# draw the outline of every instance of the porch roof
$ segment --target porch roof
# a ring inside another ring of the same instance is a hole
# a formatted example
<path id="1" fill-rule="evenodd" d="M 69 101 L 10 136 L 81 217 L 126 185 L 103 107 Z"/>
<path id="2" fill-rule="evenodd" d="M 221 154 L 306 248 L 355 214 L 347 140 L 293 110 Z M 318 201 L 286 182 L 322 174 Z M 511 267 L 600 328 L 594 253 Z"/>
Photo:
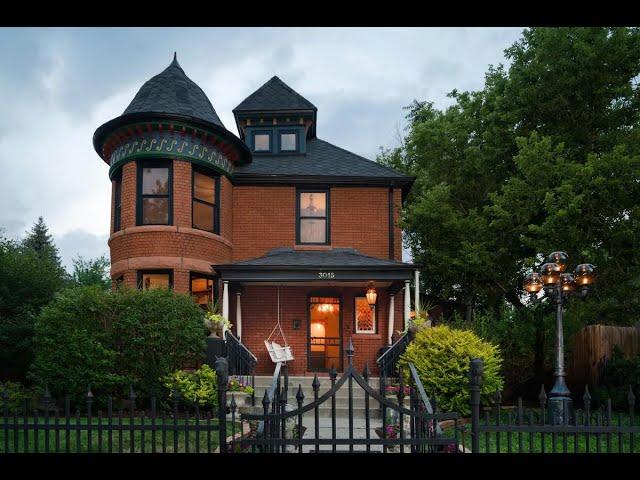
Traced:
<path id="1" fill-rule="evenodd" d="M 334 281 L 375 280 L 409 280 L 417 265 L 368 256 L 352 248 L 336 248 L 325 251 L 298 251 L 291 248 L 278 248 L 270 251 L 263 256 L 233 263 L 212 266 L 225 280 L 244 281 L 298 281 L 323 280 Z"/>

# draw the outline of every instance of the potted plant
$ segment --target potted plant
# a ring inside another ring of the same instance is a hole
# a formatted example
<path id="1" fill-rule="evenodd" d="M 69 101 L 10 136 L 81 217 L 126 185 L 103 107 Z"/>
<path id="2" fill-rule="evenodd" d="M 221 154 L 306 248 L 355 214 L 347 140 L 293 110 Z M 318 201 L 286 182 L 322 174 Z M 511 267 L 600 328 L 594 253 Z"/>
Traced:
<path id="1" fill-rule="evenodd" d="M 223 330 L 230 330 L 232 326 L 229 320 L 223 317 L 222 315 L 215 311 L 210 310 L 205 313 L 204 322 L 205 326 L 209 332 L 209 337 L 218 338 L 223 338 Z"/>
<path id="2" fill-rule="evenodd" d="M 254 392 L 253 387 L 244 383 L 243 380 L 234 376 L 235 377 L 230 377 L 227 386 L 227 401 L 230 402 L 232 395 L 238 407 L 249 406 L 251 403 L 251 398 Z"/>

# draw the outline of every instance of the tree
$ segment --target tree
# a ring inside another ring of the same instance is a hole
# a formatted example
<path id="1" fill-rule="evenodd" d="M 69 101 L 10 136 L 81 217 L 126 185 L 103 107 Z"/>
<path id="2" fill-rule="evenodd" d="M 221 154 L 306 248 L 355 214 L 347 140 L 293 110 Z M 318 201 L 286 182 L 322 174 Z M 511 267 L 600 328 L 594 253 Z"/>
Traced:
<path id="1" fill-rule="evenodd" d="M 25 376 L 33 355 L 32 348 L 33 327 L 34 319 L 45 305 L 50 302 L 56 293 L 66 285 L 66 274 L 63 269 L 58 268 L 47 258 L 43 258 L 34 250 L 25 246 L 21 243 L 0 237 L 0 378 L 16 380 L 24 380 Z"/>
<path id="2" fill-rule="evenodd" d="M 109 273 L 110 261 L 105 255 L 92 259 L 85 260 L 81 255 L 73 260 L 73 270 L 72 277 L 73 281 L 76 286 L 89 286 L 94 285 L 106 290 L 111 289 L 111 281 Z"/>
<path id="3" fill-rule="evenodd" d="M 53 236 L 48 233 L 48 229 L 41 215 L 28 233 L 26 231 L 26 235 L 22 242 L 23 246 L 31 249 L 37 253 L 40 257 L 49 259 L 54 263 L 60 264 L 60 259 L 59 252 L 53 240 Z"/>
<path id="4" fill-rule="evenodd" d="M 379 161 L 417 177 L 403 214 L 402 225 L 407 233 L 407 243 L 416 261 L 424 265 L 423 289 L 443 303 L 452 301 L 460 309 L 480 309 L 500 318 L 504 301 L 518 309 L 530 307 L 523 300 L 521 283 L 524 272 L 543 260 L 543 255 L 555 250 L 566 250 L 574 263 L 588 262 L 596 264 L 599 280 L 592 298 L 568 305 L 566 318 L 567 338 L 575 329 L 592 322 L 627 324 L 636 321 L 640 313 L 637 290 L 640 285 L 640 224 L 637 200 L 640 196 L 640 88 L 640 28 L 533 28 L 524 30 L 520 39 L 504 52 L 511 65 L 488 68 L 483 89 L 475 92 L 450 92 L 454 104 L 445 110 L 436 110 L 431 102 L 415 101 L 407 108 L 408 129 L 401 148 L 381 151 Z M 539 340 L 537 363 L 543 347 Z"/>

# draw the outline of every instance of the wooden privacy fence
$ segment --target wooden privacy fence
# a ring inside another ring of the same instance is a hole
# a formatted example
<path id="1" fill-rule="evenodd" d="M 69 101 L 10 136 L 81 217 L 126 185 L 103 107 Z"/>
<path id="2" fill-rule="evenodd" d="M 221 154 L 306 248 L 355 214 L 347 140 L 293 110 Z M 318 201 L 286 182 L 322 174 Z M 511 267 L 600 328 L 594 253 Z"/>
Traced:
<path id="1" fill-rule="evenodd" d="M 640 328 L 603 325 L 589 325 L 576 333 L 574 337 L 573 349 L 568 370 L 568 378 L 572 383 L 581 384 L 588 384 L 592 386 L 598 386 L 601 362 L 612 356 L 614 346 L 618 346 L 626 356 L 630 357 L 640 353 Z"/>

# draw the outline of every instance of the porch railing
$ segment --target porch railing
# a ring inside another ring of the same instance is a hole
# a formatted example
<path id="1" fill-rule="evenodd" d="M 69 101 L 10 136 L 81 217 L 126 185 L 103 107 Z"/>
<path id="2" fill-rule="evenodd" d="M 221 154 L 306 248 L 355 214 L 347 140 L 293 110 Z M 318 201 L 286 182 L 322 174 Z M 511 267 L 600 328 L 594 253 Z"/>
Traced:
<path id="1" fill-rule="evenodd" d="M 255 368 L 257 363 L 257 358 L 242 342 L 229 331 L 225 331 L 226 353 L 228 365 L 228 371 L 230 375 L 243 377 L 243 382 L 251 386 L 254 390 L 252 394 L 252 405 L 255 405 Z"/>
<path id="2" fill-rule="evenodd" d="M 376 362 L 379 368 L 380 374 L 380 394 L 384 395 L 386 389 L 390 384 L 399 380 L 399 372 L 397 367 L 397 363 L 400 357 L 406 350 L 407 346 L 410 342 L 409 332 L 406 332 L 378 358 Z"/>

